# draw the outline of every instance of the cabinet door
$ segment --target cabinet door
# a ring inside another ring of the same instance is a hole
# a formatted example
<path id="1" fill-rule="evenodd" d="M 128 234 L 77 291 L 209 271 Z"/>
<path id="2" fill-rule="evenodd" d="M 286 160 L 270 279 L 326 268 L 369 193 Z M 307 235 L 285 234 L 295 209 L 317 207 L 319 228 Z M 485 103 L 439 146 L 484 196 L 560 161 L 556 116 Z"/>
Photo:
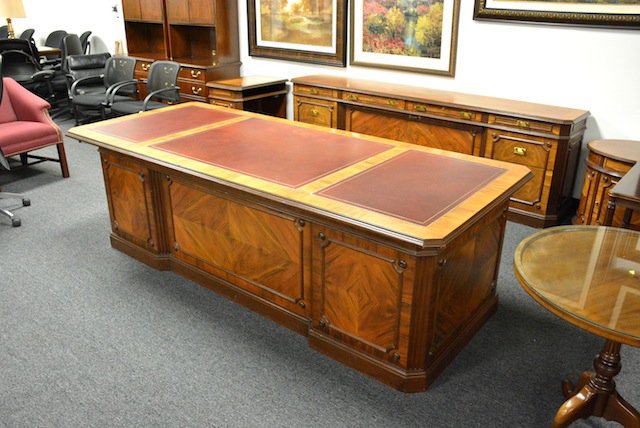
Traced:
<path id="1" fill-rule="evenodd" d="M 320 100 L 312 98 L 300 97 L 294 97 L 294 120 L 317 125 L 333 128 L 337 128 L 337 103 L 335 102 Z"/>
<path id="2" fill-rule="evenodd" d="M 597 171 L 587 166 L 585 173 L 585 176 L 581 192 L 581 196 L 575 219 L 574 220 L 574 224 L 579 224 L 586 225 L 591 224 L 591 220 L 594 206 L 597 185 L 598 183 L 599 175 Z"/>
<path id="3" fill-rule="evenodd" d="M 168 23 L 179 24 L 194 24 L 215 25 L 215 0 L 166 0 L 167 14 Z"/>
<path id="4" fill-rule="evenodd" d="M 390 113 L 377 110 L 365 109 L 351 106 L 346 108 L 346 118 L 345 129 L 351 131 L 429 147 L 452 151 L 473 155 L 480 155 L 482 148 L 482 129 L 476 126 L 436 120 L 414 116 Z"/>
<path id="5" fill-rule="evenodd" d="M 391 363 L 406 367 L 411 299 L 411 287 L 415 270 L 415 259 L 396 250 L 320 226 L 312 225 L 312 234 L 314 238 L 312 253 L 312 278 L 313 302 L 312 328 L 344 344 Z"/>
<path id="6" fill-rule="evenodd" d="M 141 19 L 146 21 L 163 22 L 163 0 L 140 0 Z"/>
<path id="7" fill-rule="evenodd" d="M 102 155 L 102 162 L 105 185 L 107 192 L 110 215 L 113 233 L 136 245 L 155 252 L 158 252 L 158 228 L 153 208 L 153 196 L 150 171 L 146 168 L 133 161 L 109 155 Z"/>
<path id="8" fill-rule="evenodd" d="M 554 169 L 557 150 L 557 141 L 528 135 L 499 130 L 489 129 L 487 133 L 486 150 L 486 157 L 507 162 L 520 164 L 528 167 L 535 176 L 511 197 L 512 207 L 542 214 L 546 213 L 554 173 Z"/>
<path id="9" fill-rule="evenodd" d="M 128 20 L 138 20 L 142 19 L 140 0 L 123 0 L 122 5 L 124 18 Z"/>

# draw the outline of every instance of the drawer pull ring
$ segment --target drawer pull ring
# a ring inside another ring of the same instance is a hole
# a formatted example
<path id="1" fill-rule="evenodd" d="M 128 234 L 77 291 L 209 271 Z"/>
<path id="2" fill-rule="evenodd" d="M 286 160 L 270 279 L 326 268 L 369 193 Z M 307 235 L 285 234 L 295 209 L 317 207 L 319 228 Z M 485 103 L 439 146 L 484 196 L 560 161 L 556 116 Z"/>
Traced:
<path id="1" fill-rule="evenodd" d="M 518 146 L 514 147 L 513 152 L 515 155 L 522 156 L 526 156 L 526 148 L 522 147 L 516 147 Z"/>
<path id="2" fill-rule="evenodd" d="M 415 107 L 415 111 L 420 112 L 426 112 L 427 110 L 426 106 L 420 105 L 416 105 Z"/>
<path id="3" fill-rule="evenodd" d="M 354 94 L 349 94 L 348 96 L 348 100 L 352 101 L 356 101 L 358 100 L 358 96 Z"/>
<path id="4" fill-rule="evenodd" d="M 201 87 L 195 88 L 197 87 L 193 86 L 191 88 L 193 94 L 198 95 L 202 92 L 202 88 Z"/>
<path id="5" fill-rule="evenodd" d="M 317 117 L 319 115 L 319 111 L 315 109 L 312 109 L 310 112 L 313 117 Z"/>
<path id="6" fill-rule="evenodd" d="M 391 106 L 396 106 L 397 104 L 398 103 L 394 100 L 387 100 L 387 104 Z"/>
<path id="7" fill-rule="evenodd" d="M 190 71 L 191 77 L 196 79 L 200 77 L 201 73 L 201 70 L 192 70 Z"/>
<path id="8" fill-rule="evenodd" d="M 467 119 L 468 120 L 472 119 L 473 115 L 471 112 L 461 112 L 461 115 L 463 119 Z"/>
<path id="9" fill-rule="evenodd" d="M 310 94 L 315 95 L 319 94 L 319 90 L 314 88 L 313 88 L 311 89 L 310 90 Z"/>
<path id="10" fill-rule="evenodd" d="M 527 129 L 530 125 L 531 124 L 527 121 L 521 120 L 516 120 L 516 125 L 520 127 L 527 127 Z"/>
<path id="11" fill-rule="evenodd" d="M 142 63 L 141 65 L 141 69 L 144 71 L 148 71 L 150 67 L 150 64 L 146 63 Z"/>

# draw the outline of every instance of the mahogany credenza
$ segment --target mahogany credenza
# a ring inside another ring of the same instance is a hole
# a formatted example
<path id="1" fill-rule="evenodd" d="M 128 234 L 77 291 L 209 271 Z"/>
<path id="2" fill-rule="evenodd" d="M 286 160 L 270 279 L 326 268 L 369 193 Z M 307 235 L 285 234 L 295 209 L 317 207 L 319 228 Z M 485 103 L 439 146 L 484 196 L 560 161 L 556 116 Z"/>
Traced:
<path id="1" fill-rule="evenodd" d="M 574 207 L 572 192 L 588 111 L 489 97 L 335 76 L 313 75 L 293 79 L 294 119 L 298 121 L 340 129 L 524 165 L 531 169 L 535 177 L 511 197 L 509 219 L 535 227 L 544 227 L 557 224 L 569 215 Z"/>

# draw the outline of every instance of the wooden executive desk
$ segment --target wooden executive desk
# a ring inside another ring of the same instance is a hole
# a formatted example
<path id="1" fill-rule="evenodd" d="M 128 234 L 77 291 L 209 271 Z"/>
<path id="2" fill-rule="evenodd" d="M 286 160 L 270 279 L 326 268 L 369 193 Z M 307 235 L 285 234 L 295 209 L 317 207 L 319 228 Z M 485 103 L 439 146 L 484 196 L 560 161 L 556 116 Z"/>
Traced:
<path id="1" fill-rule="evenodd" d="M 156 268 L 175 271 L 309 337 L 310 346 L 395 388 L 412 392 L 424 390 L 497 307 L 496 281 L 509 197 L 532 176 L 523 166 L 334 130 L 198 103 L 189 103 L 70 129 L 70 137 L 99 146 L 112 225 L 111 244 L 116 248 Z"/>

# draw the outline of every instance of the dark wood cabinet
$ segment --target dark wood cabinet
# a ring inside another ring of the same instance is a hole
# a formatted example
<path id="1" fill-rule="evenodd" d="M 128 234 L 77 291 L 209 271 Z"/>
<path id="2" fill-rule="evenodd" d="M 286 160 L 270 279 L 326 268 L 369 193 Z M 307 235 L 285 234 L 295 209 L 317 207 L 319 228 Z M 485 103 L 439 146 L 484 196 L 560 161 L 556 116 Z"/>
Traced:
<path id="1" fill-rule="evenodd" d="M 294 78 L 294 120 L 411 143 L 524 165 L 532 170 L 534 178 L 512 196 L 508 216 L 515 221 L 536 227 L 544 227 L 558 224 L 574 210 L 573 187 L 588 111 L 496 98 L 340 77 L 316 75 Z"/>
<path id="2" fill-rule="evenodd" d="M 136 78 L 146 78 L 146 70 L 151 62 L 162 59 L 169 59 L 180 63 L 182 68 L 178 80 L 182 101 L 207 101 L 205 84 L 207 81 L 235 77 L 239 76 L 240 65 L 237 20 L 237 3 L 223 0 L 123 0 L 123 7 L 128 50 L 129 55 L 136 57 L 143 64 L 136 71 Z"/>
<path id="3" fill-rule="evenodd" d="M 237 78 L 220 80 L 207 82 L 208 95 L 209 103 L 214 105 L 265 114 L 282 118 L 286 118 L 288 89 L 286 79 L 275 78 L 267 76 L 244 76 Z"/>

